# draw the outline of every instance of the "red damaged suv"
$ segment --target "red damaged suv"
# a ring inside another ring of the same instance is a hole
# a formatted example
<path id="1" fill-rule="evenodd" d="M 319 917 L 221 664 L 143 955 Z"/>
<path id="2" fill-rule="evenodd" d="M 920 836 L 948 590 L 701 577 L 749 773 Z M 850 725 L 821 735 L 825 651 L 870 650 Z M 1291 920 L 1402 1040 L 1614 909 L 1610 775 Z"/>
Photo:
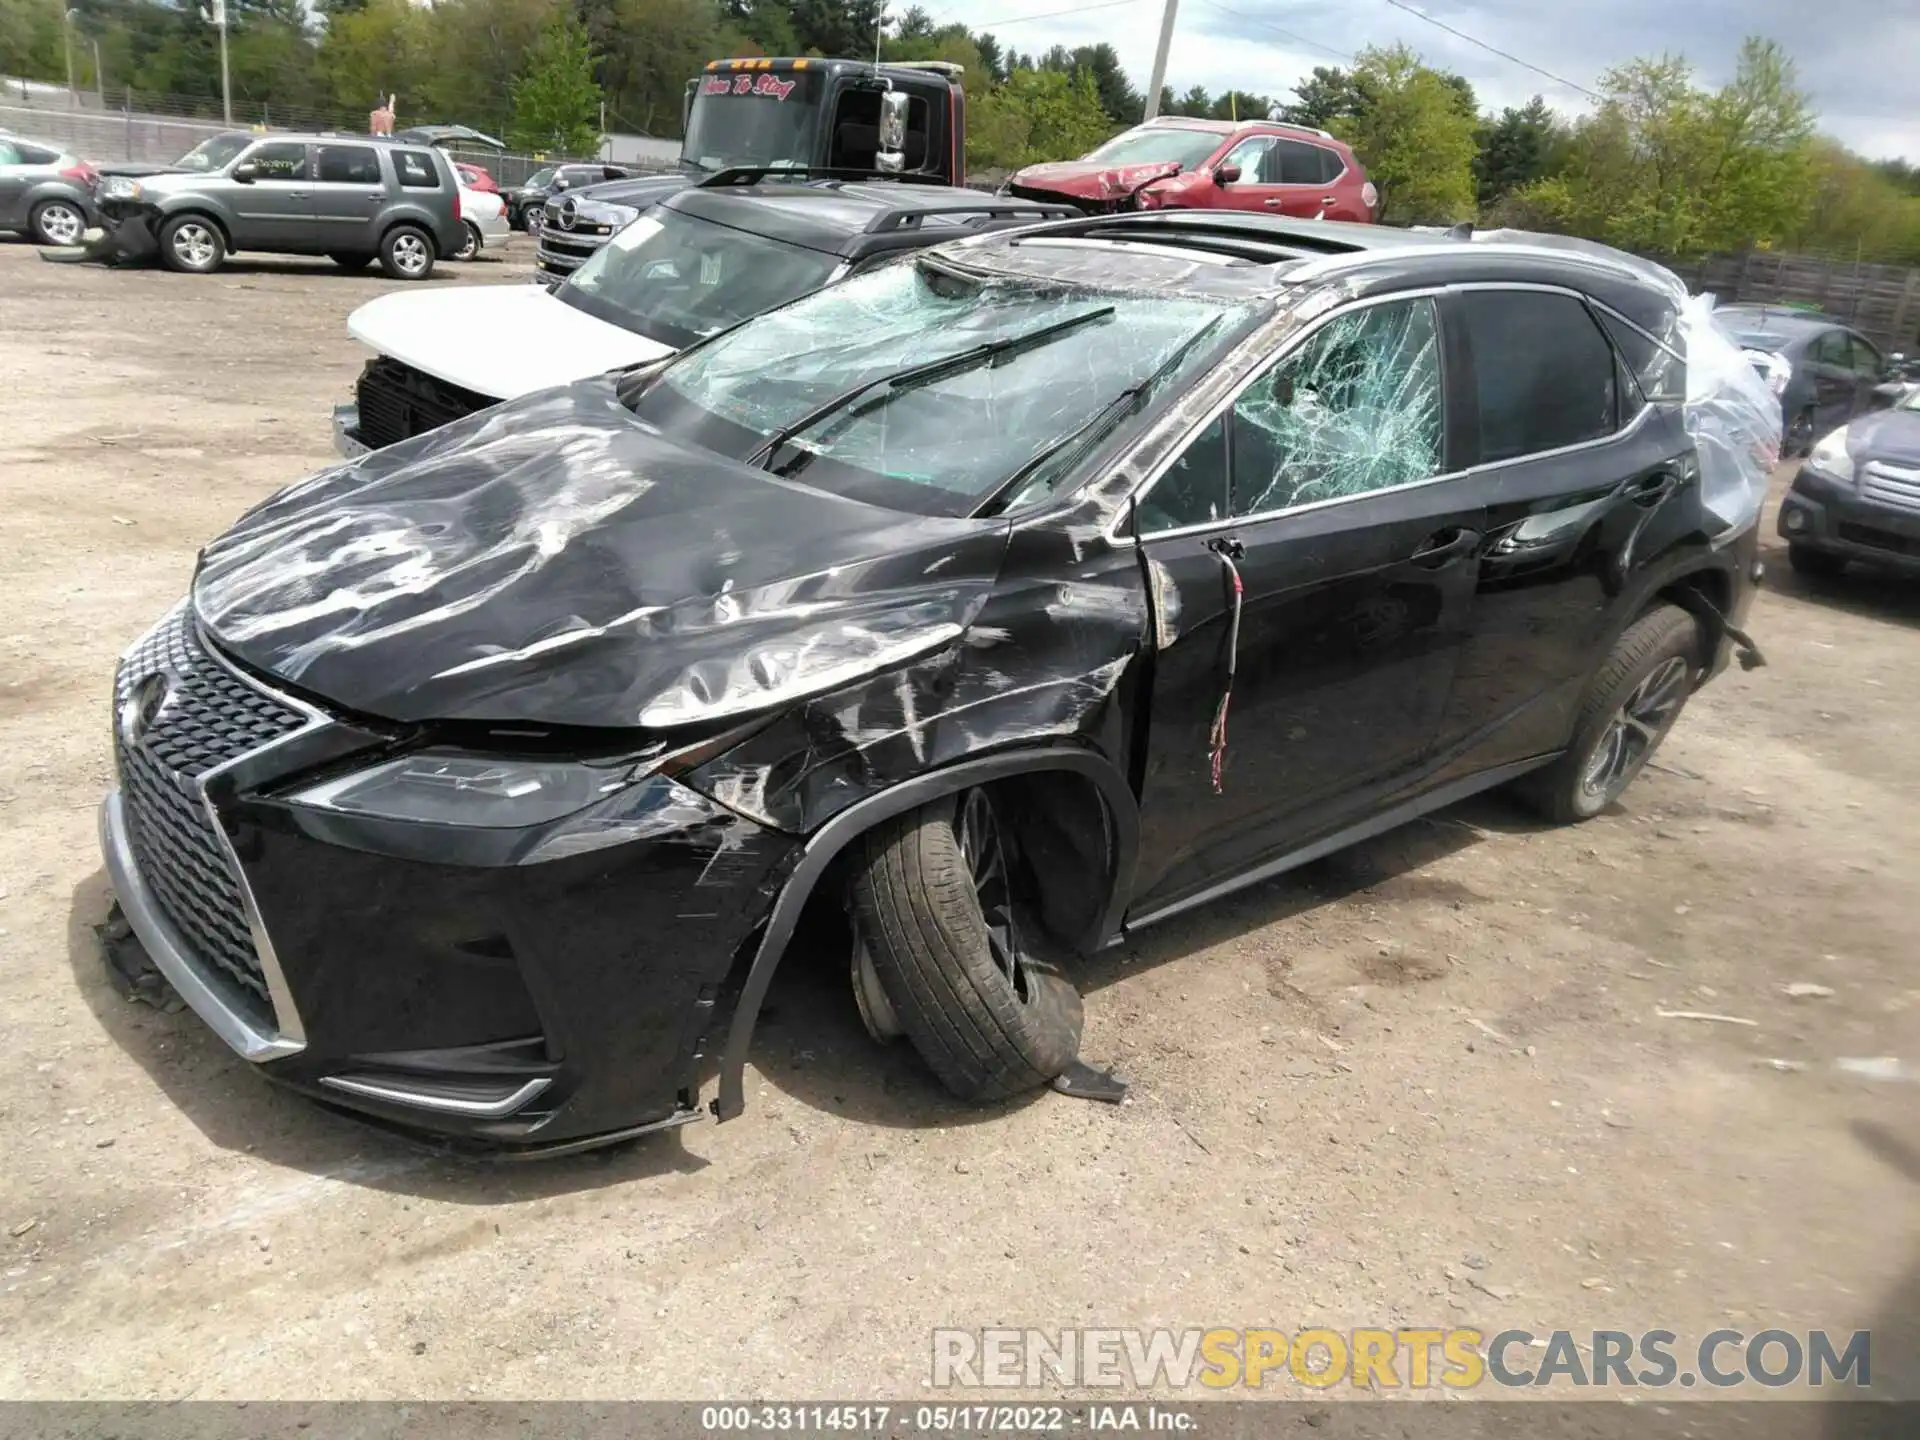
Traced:
<path id="1" fill-rule="evenodd" d="M 1008 188 L 1014 195 L 1052 201 L 1064 199 L 1094 213 L 1139 209 L 1212 208 L 1369 223 L 1378 218 L 1379 194 L 1350 148 L 1324 131 L 1267 121 L 1234 122 L 1162 116 L 1119 134 L 1079 160 L 1029 166 L 1011 176 Z"/>

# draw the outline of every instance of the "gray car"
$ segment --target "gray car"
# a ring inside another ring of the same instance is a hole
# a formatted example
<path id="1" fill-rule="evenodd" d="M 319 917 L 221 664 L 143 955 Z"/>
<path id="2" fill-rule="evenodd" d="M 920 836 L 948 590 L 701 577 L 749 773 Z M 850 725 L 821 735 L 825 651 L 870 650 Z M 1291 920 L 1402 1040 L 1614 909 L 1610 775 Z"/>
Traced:
<path id="1" fill-rule="evenodd" d="M 42 244 L 60 246 L 77 245 L 94 218 L 92 189 L 96 173 L 84 161 L 55 147 L 0 131 L 0 231 L 18 231 Z"/>
<path id="2" fill-rule="evenodd" d="M 1843 322 L 1829 316 L 1782 307 L 1744 304 L 1719 307 L 1714 314 L 1746 350 L 1753 363 L 1782 402 L 1783 449 L 1790 455 L 1807 456 L 1821 437 L 1876 406 L 1875 391 L 1894 376 L 1880 349 Z"/>
<path id="3" fill-rule="evenodd" d="M 357 271 L 376 260 L 393 279 L 425 280 L 438 257 L 456 254 L 468 239 L 459 208 L 457 179 L 445 154 L 432 147 L 367 136 L 228 133 L 210 138 L 163 174 L 107 175 L 100 185 L 98 206 L 108 237 L 102 250 L 122 258 L 157 256 L 169 269 L 210 274 L 234 251 L 327 255 L 343 268 Z"/>

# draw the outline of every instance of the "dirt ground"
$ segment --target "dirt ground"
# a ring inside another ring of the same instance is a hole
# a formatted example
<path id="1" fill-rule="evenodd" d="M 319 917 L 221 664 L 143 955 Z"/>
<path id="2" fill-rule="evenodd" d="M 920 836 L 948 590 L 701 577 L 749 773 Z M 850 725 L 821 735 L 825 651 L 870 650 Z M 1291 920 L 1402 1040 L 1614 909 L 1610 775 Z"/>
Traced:
<path id="1" fill-rule="evenodd" d="M 196 548 L 257 499 L 329 460 L 328 413 L 364 361 L 344 317 L 390 284 L 291 259 L 235 264 L 214 279 L 44 264 L 27 245 L 0 244 L 0 1232 L 0 1397 L 926 1397 L 935 1325 L 1432 1326 L 1872 1330 L 1875 1390 L 1920 1393 L 1920 1088 L 1841 1072 L 1842 1057 L 1919 1058 L 1920 586 L 1861 576 L 1815 590 L 1792 579 L 1776 546 L 1751 626 L 1772 664 L 1726 675 L 1694 700 L 1660 760 L 1614 811 L 1577 830 L 1540 830 L 1499 797 L 1469 803 L 1153 932 L 1085 967 L 1086 1053 L 1133 1084 L 1121 1108 L 1051 1096 L 977 1113 L 947 1101 L 904 1048 L 876 1049 L 832 965 L 788 963 L 759 1032 L 742 1120 L 691 1127 L 614 1152 L 530 1166 L 465 1165 L 426 1156 L 263 1084 L 195 1019 L 123 1001 L 107 985 L 93 929 L 108 909 L 94 814 L 109 781 L 108 692 L 115 655 L 183 592 Z M 526 280 L 523 239 L 512 258 L 450 268 L 434 285 Z M 1660 1009 L 1711 1012 L 1757 1023 L 1659 1018 Z"/>

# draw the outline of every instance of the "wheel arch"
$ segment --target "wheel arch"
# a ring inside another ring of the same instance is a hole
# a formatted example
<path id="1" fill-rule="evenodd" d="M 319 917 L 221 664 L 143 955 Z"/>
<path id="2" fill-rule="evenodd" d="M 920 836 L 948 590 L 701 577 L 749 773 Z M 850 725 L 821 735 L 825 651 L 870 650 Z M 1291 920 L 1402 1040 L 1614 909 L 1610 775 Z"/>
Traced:
<path id="1" fill-rule="evenodd" d="M 415 229 L 426 235 L 434 250 L 435 260 L 446 258 L 447 254 L 434 220 L 424 212 L 411 209 L 393 211 L 382 221 L 375 240 L 376 253 L 383 248 L 394 231 L 403 227 Z"/>
<path id="2" fill-rule="evenodd" d="M 761 1005 L 806 904 L 846 847 L 877 824 L 935 800 L 971 788 L 1023 776 L 1050 773 L 1079 777 L 1106 810 L 1112 851 L 1104 898 L 1081 943 L 1090 950 L 1118 931 L 1130 892 L 1138 849 L 1139 823 L 1137 802 L 1122 770 L 1093 749 L 1064 744 L 1017 749 L 971 759 L 912 778 L 838 812 L 809 837 L 766 922 L 733 1012 L 719 1074 L 719 1092 L 710 1107 L 720 1122 L 736 1117 L 744 1110 L 744 1069 Z"/>

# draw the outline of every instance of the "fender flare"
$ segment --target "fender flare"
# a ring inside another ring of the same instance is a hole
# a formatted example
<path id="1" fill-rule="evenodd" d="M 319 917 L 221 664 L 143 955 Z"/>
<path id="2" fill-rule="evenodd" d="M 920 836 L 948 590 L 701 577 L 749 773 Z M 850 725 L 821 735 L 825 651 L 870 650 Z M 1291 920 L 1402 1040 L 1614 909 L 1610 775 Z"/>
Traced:
<path id="1" fill-rule="evenodd" d="M 1129 897 L 1139 841 L 1138 803 L 1122 772 L 1104 756 L 1087 748 L 1060 745 L 1011 751 L 973 759 L 916 777 L 852 805 L 829 820 L 808 839 L 769 916 L 731 1020 L 719 1077 L 719 1092 L 710 1109 L 721 1123 L 744 1111 L 744 1069 L 760 1007 L 804 907 L 831 863 L 853 840 L 881 822 L 949 794 L 1023 773 L 1061 770 L 1091 779 L 1107 808 L 1113 827 L 1113 875 L 1107 905 L 1082 947 L 1092 949 L 1117 932 Z"/>

